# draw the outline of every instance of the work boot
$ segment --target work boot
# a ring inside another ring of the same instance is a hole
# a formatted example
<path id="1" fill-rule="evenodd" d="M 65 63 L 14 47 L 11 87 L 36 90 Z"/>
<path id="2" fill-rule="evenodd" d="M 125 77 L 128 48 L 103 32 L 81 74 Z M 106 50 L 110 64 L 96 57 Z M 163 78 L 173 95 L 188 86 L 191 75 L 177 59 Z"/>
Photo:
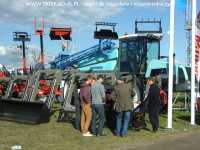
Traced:
<path id="1" fill-rule="evenodd" d="M 153 132 L 156 133 L 158 130 L 158 128 L 153 128 Z"/>

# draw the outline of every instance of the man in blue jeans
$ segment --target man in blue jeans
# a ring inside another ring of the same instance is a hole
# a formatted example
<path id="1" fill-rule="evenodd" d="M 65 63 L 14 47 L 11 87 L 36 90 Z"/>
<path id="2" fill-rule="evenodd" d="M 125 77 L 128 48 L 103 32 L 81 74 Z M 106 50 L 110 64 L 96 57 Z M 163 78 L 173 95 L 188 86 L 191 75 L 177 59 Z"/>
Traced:
<path id="1" fill-rule="evenodd" d="M 97 78 L 97 81 L 95 77 L 93 77 L 92 85 L 91 86 L 92 104 L 92 127 L 91 125 L 92 133 L 95 134 L 97 136 L 105 136 L 105 134 L 103 134 L 103 131 L 105 119 L 105 112 L 104 108 L 105 94 L 105 90 L 103 84 L 102 86 L 103 78 L 100 74 Z M 97 121 L 97 114 L 99 117 L 99 121 Z"/>
<path id="2" fill-rule="evenodd" d="M 133 109 L 132 96 L 132 87 L 130 83 L 126 83 L 124 82 L 125 78 L 119 78 L 115 87 L 114 88 L 112 95 L 113 96 L 113 100 L 115 100 L 115 104 L 114 108 L 116 112 L 116 127 L 115 132 L 116 136 L 120 136 L 122 137 L 127 136 L 128 131 L 128 127 L 130 118 L 131 110 Z"/>

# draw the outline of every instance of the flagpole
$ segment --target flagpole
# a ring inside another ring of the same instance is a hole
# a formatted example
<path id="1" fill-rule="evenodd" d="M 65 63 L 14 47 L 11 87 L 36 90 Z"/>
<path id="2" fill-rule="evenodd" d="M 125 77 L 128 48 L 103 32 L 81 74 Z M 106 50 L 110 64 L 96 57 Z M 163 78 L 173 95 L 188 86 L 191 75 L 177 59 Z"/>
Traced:
<path id="1" fill-rule="evenodd" d="M 171 0 L 170 3 L 170 37 L 169 54 L 169 74 L 167 75 L 169 75 L 168 79 L 169 77 L 168 84 L 168 117 L 167 128 L 171 129 L 172 127 L 172 109 L 173 105 L 172 107 L 173 91 L 173 68 L 174 68 L 173 64 L 174 60 L 173 56 L 174 52 L 174 27 L 175 11 L 175 0 Z"/>
<path id="2" fill-rule="evenodd" d="M 191 68 L 191 125 L 195 125 L 195 105 L 196 101 L 195 90 L 195 45 L 196 41 L 195 43 L 196 25 L 196 0 L 193 0 L 192 3 L 192 59 L 191 63 L 192 61 Z"/>

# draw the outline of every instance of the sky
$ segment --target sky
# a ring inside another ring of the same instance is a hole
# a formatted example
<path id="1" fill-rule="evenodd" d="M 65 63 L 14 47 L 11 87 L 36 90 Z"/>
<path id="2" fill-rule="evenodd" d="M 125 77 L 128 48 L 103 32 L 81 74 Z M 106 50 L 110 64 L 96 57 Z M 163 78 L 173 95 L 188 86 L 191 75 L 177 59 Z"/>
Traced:
<path id="1" fill-rule="evenodd" d="M 95 29 L 95 21 L 117 22 L 116 30 L 120 36 L 126 33 L 134 33 L 134 21 L 144 19 L 161 19 L 163 31 L 163 38 L 161 42 L 161 55 L 168 56 L 169 42 L 169 0 L 56 0 L 9 0 L 11 1 L 1 0 L 0 3 L 0 63 L 10 68 L 15 67 L 20 67 L 21 62 L 22 52 L 17 46 L 21 44 L 20 42 L 14 42 L 12 33 L 15 31 L 23 31 L 28 32 L 31 36 L 31 41 L 26 43 L 27 47 L 26 51 L 28 63 L 33 64 L 33 55 L 38 55 L 40 51 L 39 38 L 38 36 L 34 35 L 34 27 L 33 23 L 34 17 L 37 17 L 37 21 L 40 22 L 41 17 L 44 16 L 45 22 L 45 31 L 44 40 L 45 58 L 46 64 L 61 52 L 61 41 L 51 41 L 49 37 L 49 29 L 52 27 L 61 27 L 72 26 L 72 33 L 71 50 L 66 53 L 74 53 L 85 49 L 97 44 L 97 40 L 93 39 L 93 33 Z M 186 62 L 186 34 L 184 29 L 185 25 L 185 0 L 176 0 L 175 23 L 175 46 L 176 58 L 179 62 L 184 63 Z"/>

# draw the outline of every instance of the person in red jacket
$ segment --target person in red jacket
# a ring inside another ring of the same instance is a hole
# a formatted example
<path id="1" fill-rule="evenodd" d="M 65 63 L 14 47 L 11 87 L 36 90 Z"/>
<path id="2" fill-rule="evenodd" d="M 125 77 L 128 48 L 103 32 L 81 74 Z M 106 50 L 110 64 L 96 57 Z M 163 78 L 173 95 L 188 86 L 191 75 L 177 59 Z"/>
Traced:
<path id="1" fill-rule="evenodd" d="M 89 75 L 82 85 L 81 84 L 80 93 L 80 98 L 82 111 L 81 114 L 81 129 L 83 136 L 92 136 L 92 134 L 88 131 L 91 121 L 92 116 L 91 101 L 91 90 L 90 85 L 92 81 L 92 76 Z"/>

